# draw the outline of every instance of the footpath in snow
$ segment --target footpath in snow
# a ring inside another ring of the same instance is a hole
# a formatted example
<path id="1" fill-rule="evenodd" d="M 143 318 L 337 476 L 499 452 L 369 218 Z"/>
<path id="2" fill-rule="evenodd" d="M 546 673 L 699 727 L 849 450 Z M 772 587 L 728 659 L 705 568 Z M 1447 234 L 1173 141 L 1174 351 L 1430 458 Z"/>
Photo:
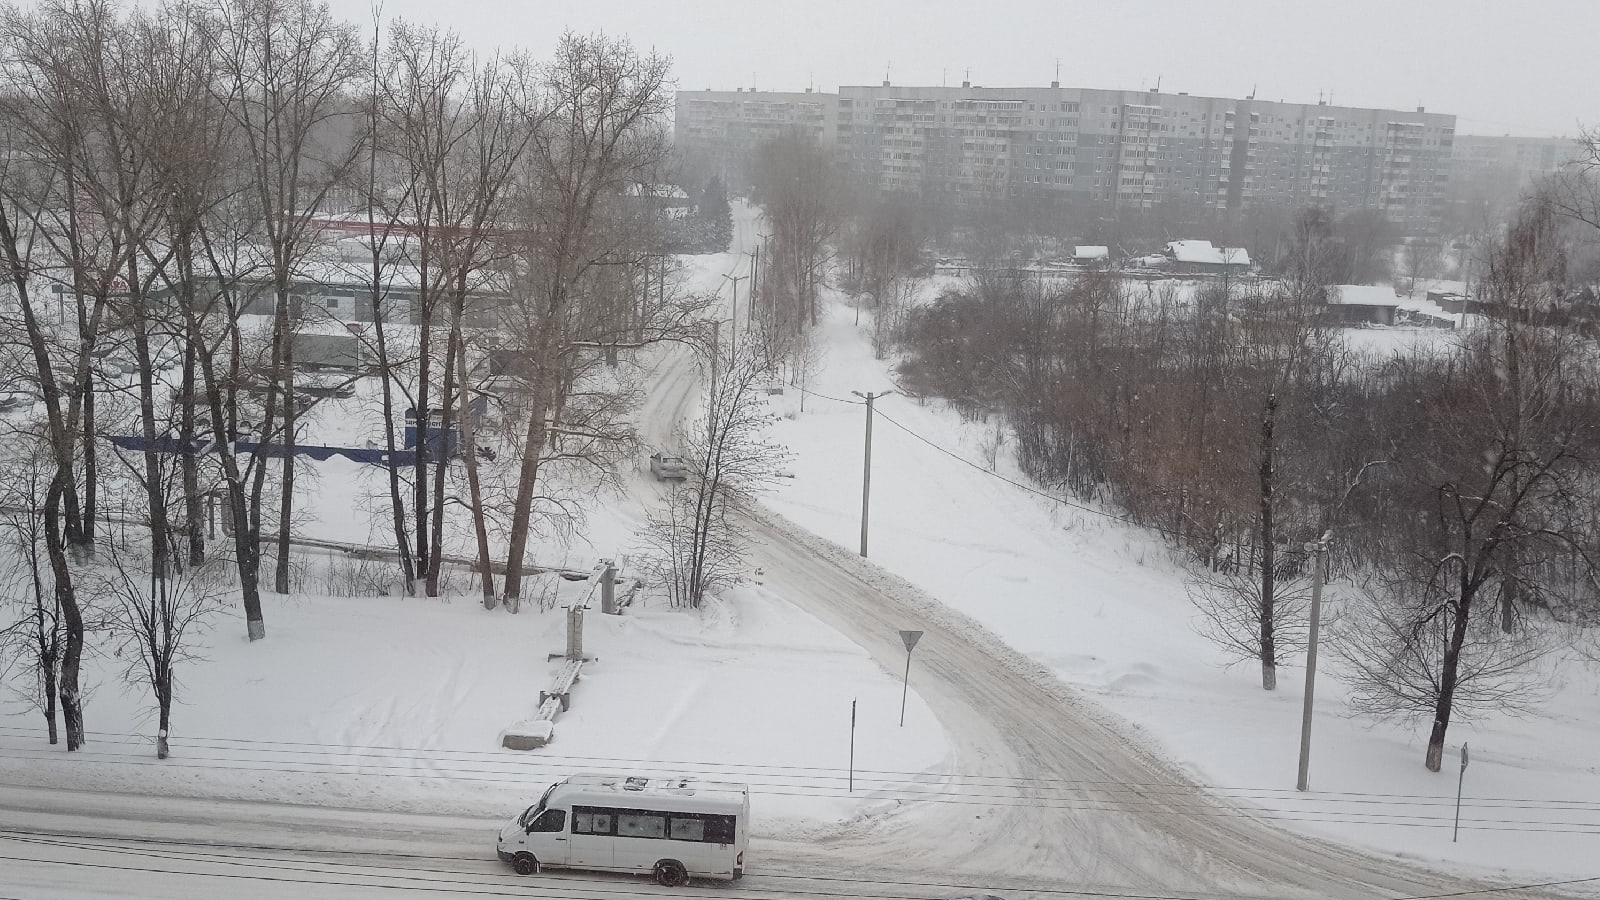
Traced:
<path id="1" fill-rule="evenodd" d="M 1425 731 L 1351 718 L 1335 663 L 1324 654 L 1313 733 L 1310 793 L 1295 792 L 1304 670 L 1282 668 L 1277 692 L 1261 691 L 1258 671 L 1244 665 L 1225 670 L 1223 656 L 1195 632 L 1181 564 L 1163 543 L 1140 529 L 1032 494 L 994 476 L 1025 482 L 1003 443 L 989 472 L 996 422 L 966 422 L 938 401 L 889 396 L 878 400 L 872 452 L 870 557 L 971 618 L 1128 722 L 1130 736 L 1147 742 L 1217 794 L 1294 828 L 1382 852 L 1486 872 L 1593 875 L 1600 843 L 1600 719 L 1594 715 L 1600 683 L 1593 672 L 1571 663 L 1559 668 L 1556 695 L 1535 716 L 1452 723 L 1449 748 L 1452 762 L 1463 740 L 1472 746 L 1458 843 L 1451 840 L 1457 768 L 1432 775 L 1422 767 Z M 766 499 L 771 508 L 822 537 L 853 550 L 859 541 L 864 410 L 851 393 L 893 390 L 892 363 L 871 357 L 866 314 L 854 327 L 854 310 L 836 299 L 820 325 L 826 356 L 800 412 L 800 394 L 787 391 L 775 434 L 793 453 L 794 477 Z"/>

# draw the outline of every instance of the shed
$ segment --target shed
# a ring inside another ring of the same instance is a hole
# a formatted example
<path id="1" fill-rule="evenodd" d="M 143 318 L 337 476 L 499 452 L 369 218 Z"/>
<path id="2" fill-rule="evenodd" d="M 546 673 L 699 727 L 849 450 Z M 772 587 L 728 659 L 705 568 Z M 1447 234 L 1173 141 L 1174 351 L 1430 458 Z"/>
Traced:
<path id="1" fill-rule="evenodd" d="M 1335 285 L 1328 288 L 1326 296 L 1326 314 L 1328 319 L 1336 324 L 1351 325 L 1382 325 L 1387 326 L 1395 324 L 1402 298 L 1398 297 L 1391 286 L 1353 285 Z"/>
<path id="2" fill-rule="evenodd" d="M 1100 245 L 1076 245 L 1074 249 L 1072 260 L 1077 265 L 1092 268 L 1103 268 L 1109 264 L 1110 257 L 1109 247 Z"/>
<path id="3" fill-rule="evenodd" d="M 1191 274 L 1243 274 L 1249 270 L 1251 263 L 1248 252 L 1245 248 L 1216 247 L 1208 240 L 1177 240 L 1169 242 L 1163 251 L 1173 272 Z"/>

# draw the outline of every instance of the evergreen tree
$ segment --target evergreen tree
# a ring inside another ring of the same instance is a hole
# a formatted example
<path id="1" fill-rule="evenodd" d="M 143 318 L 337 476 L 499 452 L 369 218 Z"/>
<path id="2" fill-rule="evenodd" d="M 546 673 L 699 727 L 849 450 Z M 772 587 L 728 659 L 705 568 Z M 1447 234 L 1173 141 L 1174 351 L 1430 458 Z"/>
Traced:
<path id="1" fill-rule="evenodd" d="M 696 211 L 700 226 L 699 233 L 704 242 L 702 249 L 706 252 L 720 253 L 727 250 L 733 235 L 733 227 L 731 207 L 727 196 L 725 184 L 719 176 L 712 176 L 701 195 Z"/>

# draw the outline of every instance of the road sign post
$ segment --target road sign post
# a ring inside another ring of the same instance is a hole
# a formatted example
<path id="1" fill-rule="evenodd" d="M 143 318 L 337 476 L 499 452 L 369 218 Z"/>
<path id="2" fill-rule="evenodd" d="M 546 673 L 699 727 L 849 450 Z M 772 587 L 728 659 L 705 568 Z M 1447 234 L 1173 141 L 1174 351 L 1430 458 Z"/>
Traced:
<path id="1" fill-rule="evenodd" d="M 849 792 L 853 794 L 853 773 L 854 743 L 856 728 L 857 699 L 853 699 L 851 709 L 850 736 L 849 759 Z"/>
<path id="2" fill-rule="evenodd" d="M 900 720 L 900 726 L 903 727 L 904 723 L 907 693 L 908 693 L 909 673 L 912 652 L 923 633 L 922 631 L 912 630 L 899 630 L 907 652 L 907 659 L 903 684 L 902 705 Z"/>
<path id="3" fill-rule="evenodd" d="M 1458 837 L 1461 802 L 1462 798 L 1462 788 L 1464 781 L 1464 773 L 1468 765 L 1469 759 L 1468 747 L 1465 741 L 1461 747 L 1460 760 L 1460 767 L 1458 777 L 1458 791 L 1456 801 L 1455 818 L 1452 835 L 1452 843 L 1456 842 Z"/>

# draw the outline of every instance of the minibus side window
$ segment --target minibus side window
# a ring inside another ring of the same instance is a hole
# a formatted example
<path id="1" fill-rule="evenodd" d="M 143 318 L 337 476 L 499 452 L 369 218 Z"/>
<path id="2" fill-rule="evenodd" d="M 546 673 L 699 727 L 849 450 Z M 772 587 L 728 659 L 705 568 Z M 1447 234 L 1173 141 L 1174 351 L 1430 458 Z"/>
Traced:
<path id="1" fill-rule="evenodd" d="M 647 838 L 666 838 L 666 814 L 641 811 L 631 811 L 617 814 L 616 832 L 619 837 Z"/>
<path id="2" fill-rule="evenodd" d="M 708 843 L 731 844 L 735 841 L 736 828 L 737 820 L 735 816 L 721 815 L 711 815 L 704 817 L 705 823 L 703 840 Z"/>
<path id="3" fill-rule="evenodd" d="M 673 813 L 670 817 L 670 837 L 674 840 L 699 842 L 705 839 L 705 821 L 700 817 Z"/>
<path id="4" fill-rule="evenodd" d="M 579 834 L 612 835 L 615 818 L 612 811 L 604 808 L 582 807 L 575 807 L 573 811 L 573 834 Z"/>

